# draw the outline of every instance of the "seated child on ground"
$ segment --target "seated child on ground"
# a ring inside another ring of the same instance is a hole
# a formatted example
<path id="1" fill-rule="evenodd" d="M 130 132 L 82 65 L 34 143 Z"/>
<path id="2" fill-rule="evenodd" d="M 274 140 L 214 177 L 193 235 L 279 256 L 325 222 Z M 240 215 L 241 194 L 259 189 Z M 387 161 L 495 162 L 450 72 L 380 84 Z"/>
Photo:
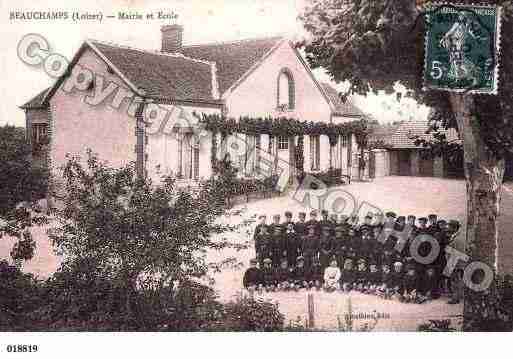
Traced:
<path id="1" fill-rule="evenodd" d="M 296 266 L 293 270 L 292 273 L 292 279 L 293 289 L 298 290 L 302 288 L 307 288 L 308 284 L 306 280 L 306 270 L 304 266 L 304 258 L 300 255 L 296 260 Z"/>
<path id="2" fill-rule="evenodd" d="M 287 258 L 286 260 L 285 258 L 281 260 L 280 267 L 275 270 L 275 281 L 277 284 L 277 288 L 280 290 L 286 290 L 290 289 L 291 285 L 291 279 L 292 275 L 290 267 L 289 269 Z"/>
<path id="3" fill-rule="evenodd" d="M 440 297 L 439 290 L 439 282 L 436 270 L 434 266 L 427 266 L 421 278 L 419 286 L 420 290 L 420 294 L 422 295 L 422 302 L 427 300 L 436 299 Z"/>
<path id="4" fill-rule="evenodd" d="M 358 260 L 358 266 L 355 272 L 355 289 L 358 291 L 363 292 L 365 289 L 367 285 L 368 277 L 368 273 L 366 261 L 363 257 Z"/>
<path id="5" fill-rule="evenodd" d="M 307 289 L 311 288 L 315 288 L 319 291 L 322 287 L 323 277 L 324 274 L 323 269 L 320 262 L 318 258 L 314 257 L 314 259 L 313 263 L 310 267 L 306 269 L 307 271 L 307 279 L 308 285 Z"/>
<path id="6" fill-rule="evenodd" d="M 268 291 L 274 291 L 276 288 L 277 283 L 276 282 L 275 270 L 272 266 L 272 261 L 270 258 L 266 258 L 265 260 L 264 258 L 264 268 L 262 269 L 263 281 L 264 288 Z"/>
<path id="7" fill-rule="evenodd" d="M 381 278 L 381 282 L 378 288 L 377 289 L 378 295 L 386 299 L 390 299 L 391 297 L 392 289 L 391 291 L 392 285 L 392 273 L 390 272 L 390 268 L 389 264 L 385 263 L 382 266 Z"/>
<path id="8" fill-rule="evenodd" d="M 404 275 L 403 268 L 403 263 L 399 261 L 398 261 L 394 263 L 394 268 L 392 272 L 391 279 L 391 283 L 392 297 L 399 300 L 402 300 L 403 290 L 403 280 Z"/>
<path id="9" fill-rule="evenodd" d="M 406 272 L 403 278 L 403 289 L 404 287 L 403 296 L 403 300 L 406 302 L 417 302 L 418 298 L 419 279 L 416 270 L 415 263 L 412 262 L 407 264 Z"/>
<path id="10" fill-rule="evenodd" d="M 341 272 L 335 259 L 331 259 L 330 266 L 325 269 L 324 274 L 324 289 L 327 291 L 331 292 L 339 289 L 340 287 L 339 281 L 340 281 L 341 276 Z"/>
<path id="11" fill-rule="evenodd" d="M 347 292 L 353 289 L 354 284 L 355 280 L 355 274 L 353 268 L 353 262 L 351 258 L 347 258 L 344 263 L 344 267 L 342 271 L 341 272 L 341 280 L 340 278 L 341 285 L 341 289 L 342 289 Z"/>
<path id="12" fill-rule="evenodd" d="M 263 283 L 262 272 L 257 266 L 257 259 L 250 259 L 250 267 L 245 271 L 243 279 L 243 285 L 247 290 L 253 291 L 259 288 Z"/>
<path id="13" fill-rule="evenodd" d="M 376 263 L 372 262 L 371 261 L 370 267 L 369 265 L 370 269 L 368 276 L 368 282 L 366 292 L 370 294 L 375 294 L 377 289 L 381 282 L 381 274 L 378 270 Z"/>

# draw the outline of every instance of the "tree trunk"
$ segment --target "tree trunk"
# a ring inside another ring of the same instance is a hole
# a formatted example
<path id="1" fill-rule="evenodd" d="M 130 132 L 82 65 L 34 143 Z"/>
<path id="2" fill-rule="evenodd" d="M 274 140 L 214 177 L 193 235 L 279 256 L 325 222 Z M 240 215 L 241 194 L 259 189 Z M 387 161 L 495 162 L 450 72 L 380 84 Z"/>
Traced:
<path id="1" fill-rule="evenodd" d="M 456 118 L 460 136 L 463 141 L 464 155 L 464 165 L 467 194 L 467 206 L 466 210 L 467 220 L 465 243 L 465 251 L 469 258 L 468 263 L 479 261 L 485 263 L 496 273 L 498 262 L 497 250 L 498 246 L 498 221 L 501 189 L 505 167 L 504 159 L 496 157 L 486 146 L 481 135 L 479 121 L 473 96 L 466 94 L 449 94 L 453 112 Z M 479 330 L 482 324 L 494 320 L 496 315 L 494 307 L 495 295 L 495 286 L 493 282 L 487 291 L 475 291 L 466 287 L 464 297 L 464 330 Z"/>

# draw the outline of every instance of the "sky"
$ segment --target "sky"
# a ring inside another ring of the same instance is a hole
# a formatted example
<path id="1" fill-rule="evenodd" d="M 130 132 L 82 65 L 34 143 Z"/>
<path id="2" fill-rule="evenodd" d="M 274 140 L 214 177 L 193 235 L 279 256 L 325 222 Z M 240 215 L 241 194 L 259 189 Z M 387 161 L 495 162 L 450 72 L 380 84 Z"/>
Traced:
<path id="1" fill-rule="evenodd" d="M 24 113 L 18 107 L 55 81 L 39 67 L 31 67 L 22 62 L 17 55 L 17 45 L 25 34 L 34 33 L 42 35 L 48 40 L 52 52 L 58 53 L 70 59 L 84 40 L 90 38 L 153 50 L 160 49 L 160 26 L 175 22 L 167 19 L 141 20 L 106 19 L 107 14 L 117 16 L 119 12 L 144 14 L 161 11 L 167 14 L 178 14 L 177 22 L 184 26 L 184 44 L 226 41 L 248 38 L 281 35 L 294 39 L 300 39 L 305 33 L 297 17 L 304 5 L 304 0 L 183 0 L 161 1 L 139 0 L 80 1 L 58 0 L 49 1 L 23 0 L 10 1 L 0 0 L 0 30 L 3 36 L 0 45 L 0 72 L 1 76 L 0 95 L 2 99 L 0 107 L 0 126 L 7 123 L 24 126 Z M 352 100 L 363 111 L 371 115 L 380 122 L 389 122 L 427 116 L 427 109 L 410 100 L 396 101 L 396 95 L 381 95 L 354 96 Z M 102 21 L 92 20 L 84 20 L 77 22 L 70 20 L 11 20 L 11 13 L 17 11 L 62 11 L 96 14 L 101 12 L 104 17 Z M 315 74 L 319 80 L 330 82 L 329 77 L 321 70 L 315 70 Z M 339 89 L 343 89 L 344 85 L 332 83 Z M 398 85 L 398 91 L 406 91 Z"/>

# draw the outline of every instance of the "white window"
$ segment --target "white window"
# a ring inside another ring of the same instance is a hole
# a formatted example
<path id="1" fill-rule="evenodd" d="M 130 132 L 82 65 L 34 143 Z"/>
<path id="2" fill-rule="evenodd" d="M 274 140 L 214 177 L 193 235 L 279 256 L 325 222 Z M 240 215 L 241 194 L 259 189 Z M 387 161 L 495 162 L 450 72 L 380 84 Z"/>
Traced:
<path id="1" fill-rule="evenodd" d="M 318 135 L 311 135 L 310 138 L 310 154 L 311 166 L 311 170 L 319 170 L 320 168 L 320 136 Z"/>
<path id="2" fill-rule="evenodd" d="M 289 147 L 289 138 L 285 136 L 279 136 L 278 139 L 278 150 L 287 150 Z"/>

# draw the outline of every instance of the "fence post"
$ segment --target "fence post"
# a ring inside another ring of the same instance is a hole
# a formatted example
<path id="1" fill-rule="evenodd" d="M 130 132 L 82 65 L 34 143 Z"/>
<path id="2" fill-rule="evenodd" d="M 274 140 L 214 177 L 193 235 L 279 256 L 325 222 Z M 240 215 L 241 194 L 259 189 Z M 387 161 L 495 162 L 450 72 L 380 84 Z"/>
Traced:
<path id="1" fill-rule="evenodd" d="M 312 293 L 309 293 L 307 297 L 308 299 L 308 327 L 309 329 L 313 329 L 315 326 L 315 314 L 314 297 Z"/>

